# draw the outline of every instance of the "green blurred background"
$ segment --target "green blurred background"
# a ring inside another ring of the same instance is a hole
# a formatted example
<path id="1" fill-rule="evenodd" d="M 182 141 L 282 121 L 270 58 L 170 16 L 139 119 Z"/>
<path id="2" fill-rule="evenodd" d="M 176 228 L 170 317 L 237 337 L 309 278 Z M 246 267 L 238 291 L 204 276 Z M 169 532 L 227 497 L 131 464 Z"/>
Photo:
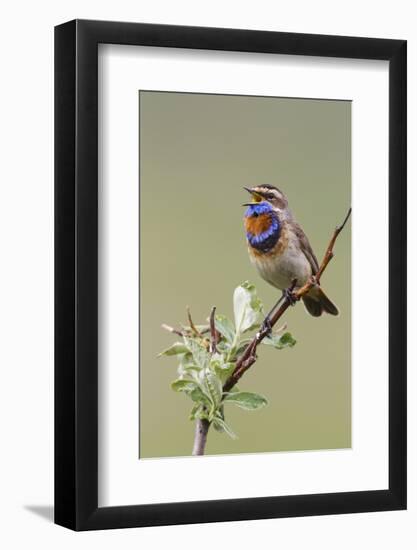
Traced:
<path id="1" fill-rule="evenodd" d="M 261 280 L 249 262 L 243 227 L 243 203 L 249 199 L 242 187 L 268 183 L 277 186 L 285 192 L 294 215 L 304 229 L 320 262 L 335 225 L 342 221 L 351 201 L 351 102 L 339 101 L 175 93 L 143 91 L 139 93 L 140 109 L 140 255 L 141 337 L 140 358 L 140 458 L 191 455 L 194 426 L 187 418 L 192 405 L 189 397 L 171 391 L 170 382 L 176 378 L 176 358 L 157 358 L 157 354 L 173 342 L 173 337 L 160 328 L 162 322 L 175 325 L 186 320 L 185 306 L 190 305 L 195 322 L 204 322 L 214 304 L 220 312 L 232 317 L 232 295 L 235 287 L 247 279 L 254 282 L 267 309 L 274 303 L 280 293 Z M 349 224 L 337 242 L 335 258 L 322 278 L 322 286 L 342 311 L 339 317 L 324 316 L 318 319 L 308 316 L 301 304 L 293 308 L 284 316 L 289 330 L 298 341 L 294 348 L 281 351 L 261 347 L 258 361 L 239 383 L 240 389 L 265 394 L 270 404 L 260 411 L 248 412 L 235 407 L 228 407 L 227 420 L 240 438 L 236 441 L 213 430 L 209 432 L 206 454 L 224 454 L 341 448 L 351 447 L 351 241 Z"/>

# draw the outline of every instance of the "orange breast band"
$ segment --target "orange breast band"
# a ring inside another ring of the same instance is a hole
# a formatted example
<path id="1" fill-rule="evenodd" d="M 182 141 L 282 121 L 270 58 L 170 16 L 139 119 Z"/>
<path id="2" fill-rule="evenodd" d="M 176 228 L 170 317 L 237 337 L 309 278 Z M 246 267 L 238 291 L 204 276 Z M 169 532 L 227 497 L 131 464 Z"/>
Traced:
<path id="1" fill-rule="evenodd" d="M 245 227 L 246 231 L 251 233 L 251 234 L 256 236 L 263 233 L 269 229 L 272 221 L 269 213 L 265 213 L 260 215 L 257 217 L 252 216 L 248 218 L 245 218 Z"/>

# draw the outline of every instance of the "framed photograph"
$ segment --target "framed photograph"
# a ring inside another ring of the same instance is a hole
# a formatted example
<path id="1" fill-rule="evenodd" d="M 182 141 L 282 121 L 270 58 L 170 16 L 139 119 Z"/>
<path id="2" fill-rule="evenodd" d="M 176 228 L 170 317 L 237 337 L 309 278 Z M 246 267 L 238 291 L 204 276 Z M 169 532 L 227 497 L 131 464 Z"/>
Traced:
<path id="1" fill-rule="evenodd" d="M 55 523 L 76 530 L 84 530 L 406 509 L 406 41 L 395 40 L 77 20 L 55 28 Z"/>

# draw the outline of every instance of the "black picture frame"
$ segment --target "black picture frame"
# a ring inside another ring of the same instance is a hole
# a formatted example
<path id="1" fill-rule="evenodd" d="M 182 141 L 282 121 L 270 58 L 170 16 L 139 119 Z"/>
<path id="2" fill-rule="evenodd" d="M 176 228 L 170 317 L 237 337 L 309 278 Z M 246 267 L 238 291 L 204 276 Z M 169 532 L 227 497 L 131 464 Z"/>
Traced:
<path id="1" fill-rule="evenodd" d="M 205 28 L 97 21 L 74 20 L 55 27 L 55 523 L 76 530 L 85 530 L 315 515 L 406 509 L 406 41 L 214 28 Z M 98 507 L 98 313 L 98 55 L 98 45 L 103 43 L 331 57 L 382 60 L 389 60 L 389 343 L 389 392 L 389 489 L 383 490 L 286 496 L 112 507 Z"/>

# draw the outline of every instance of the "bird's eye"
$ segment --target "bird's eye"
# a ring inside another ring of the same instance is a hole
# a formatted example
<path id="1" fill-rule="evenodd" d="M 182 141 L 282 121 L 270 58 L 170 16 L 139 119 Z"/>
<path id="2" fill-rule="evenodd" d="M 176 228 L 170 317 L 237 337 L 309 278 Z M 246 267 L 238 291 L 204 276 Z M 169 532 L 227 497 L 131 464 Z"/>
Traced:
<path id="1" fill-rule="evenodd" d="M 275 196 L 271 193 L 270 192 L 267 196 L 268 200 L 272 200 L 274 197 Z"/>

